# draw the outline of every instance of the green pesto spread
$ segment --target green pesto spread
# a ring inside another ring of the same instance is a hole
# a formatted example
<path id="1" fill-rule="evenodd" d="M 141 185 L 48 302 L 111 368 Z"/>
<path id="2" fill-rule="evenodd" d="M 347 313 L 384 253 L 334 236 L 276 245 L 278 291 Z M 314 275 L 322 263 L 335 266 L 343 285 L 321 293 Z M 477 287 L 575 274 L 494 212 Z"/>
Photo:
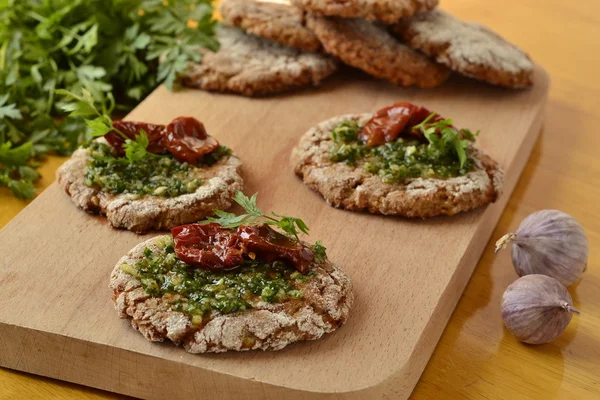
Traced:
<path id="1" fill-rule="evenodd" d="M 453 143 L 461 143 L 455 138 L 447 139 L 443 136 L 438 140 L 432 136 L 430 141 L 422 141 L 415 139 L 399 138 L 394 141 L 379 146 L 369 147 L 358 138 L 360 127 L 356 121 L 349 120 L 339 123 L 333 130 L 331 134 L 333 143 L 329 150 L 329 158 L 335 162 L 345 162 L 352 165 L 361 165 L 366 172 L 379 175 L 385 183 L 400 183 L 409 178 L 446 178 L 464 175 L 473 170 L 475 165 L 468 148 L 464 149 L 465 159 L 461 167 L 461 162 Z M 465 140 L 473 141 L 474 137 L 469 133 Z"/>
<path id="2" fill-rule="evenodd" d="M 113 194 L 127 194 L 146 195 L 166 197 L 174 197 L 195 192 L 203 182 L 195 168 L 187 163 L 179 162 L 169 154 L 161 156 L 151 155 L 141 160 L 133 162 L 124 157 L 116 157 L 109 145 L 95 141 L 89 144 L 90 161 L 85 173 L 85 184 L 91 187 L 98 186 Z M 223 146 L 219 146 L 216 150 L 206 155 L 199 164 L 212 165 L 225 156 L 231 154 L 231 150 Z"/>
<path id="3" fill-rule="evenodd" d="M 139 279 L 145 291 L 152 296 L 170 299 L 173 309 L 191 316 L 194 322 L 201 322 L 202 318 L 214 310 L 224 314 L 251 309 L 259 302 L 277 303 L 292 299 L 303 297 L 303 293 L 297 286 L 312 279 L 313 273 L 302 274 L 285 262 L 278 261 L 271 263 L 247 259 L 236 269 L 224 271 L 214 271 L 192 267 L 176 257 L 172 238 L 157 238 L 159 251 L 153 251 L 146 247 L 143 258 L 134 265 L 124 264 L 120 267 L 123 271 Z"/>

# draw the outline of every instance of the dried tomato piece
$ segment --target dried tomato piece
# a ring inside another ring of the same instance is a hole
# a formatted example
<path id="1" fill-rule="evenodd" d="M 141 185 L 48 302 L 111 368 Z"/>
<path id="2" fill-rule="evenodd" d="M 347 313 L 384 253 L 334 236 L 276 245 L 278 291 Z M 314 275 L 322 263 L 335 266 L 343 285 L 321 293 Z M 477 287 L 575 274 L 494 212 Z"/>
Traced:
<path id="1" fill-rule="evenodd" d="M 248 251 L 254 252 L 259 257 L 267 262 L 272 262 L 282 260 L 290 262 L 298 271 L 303 272 L 307 271 L 314 258 L 313 251 L 300 242 L 292 239 L 274 230 L 267 225 L 263 224 L 258 226 L 242 226 L 237 229 L 241 239 Z"/>
<path id="2" fill-rule="evenodd" d="M 140 134 L 142 129 L 146 132 L 149 140 L 148 151 L 155 154 L 163 154 L 169 152 L 179 161 L 195 165 L 200 158 L 218 148 L 219 144 L 217 140 L 207 134 L 203 124 L 194 118 L 190 117 L 177 117 L 168 126 L 130 121 L 113 121 L 114 130 L 105 135 L 106 140 L 113 147 L 117 154 L 122 156 L 125 152 L 123 146 L 125 139 L 120 132 L 133 141 Z"/>
<path id="3" fill-rule="evenodd" d="M 168 152 L 162 144 L 163 137 L 165 133 L 165 126 L 161 125 L 146 123 L 120 120 L 113 122 L 113 127 L 118 130 L 130 139 L 135 140 L 136 136 L 140 134 L 142 129 L 146 132 L 149 140 L 148 151 L 155 154 L 163 154 Z M 117 132 L 114 130 L 104 135 L 105 138 L 118 155 L 122 155 L 125 153 L 123 146 L 125 139 Z"/>
<path id="4" fill-rule="evenodd" d="M 374 115 L 362 128 L 358 137 L 362 140 L 370 147 L 378 146 L 393 141 L 400 136 L 401 133 L 419 135 L 411 129 L 425 120 L 432 113 L 427 108 L 406 102 L 400 102 L 377 111 Z M 444 119 L 436 113 L 430 122 L 438 122 Z"/>
<path id="5" fill-rule="evenodd" d="M 206 130 L 203 124 L 194 118 L 188 117 L 180 117 L 173 120 L 166 128 L 166 132 L 162 143 L 167 150 L 179 161 L 195 165 L 198 159 L 215 150 L 219 144 L 214 138 L 207 134 Z"/>
<path id="6" fill-rule="evenodd" d="M 266 262 L 287 261 L 301 272 L 307 271 L 314 258 L 312 250 L 303 244 L 275 231 L 266 224 L 255 226 L 241 226 L 237 230 L 227 229 L 216 223 L 207 224 L 192 224 L 176 227 L 171 230 L 175 245 L 175 254 L 184 262 L 195 267 L 212 270 L 229 269 L 239 266 L 243 261 L 244 254 L 253 259 L 258 258 Z"/>
<path id="7" fill-rule="evenodd" d="M 175 252 L 179 259 L 190 265 L 212 270 L 227 269 L 235 268 L 241 264 L 243 260 L 243 246 L 238 235 L 235 231 L 222 228 L 218 223 L 211 223 L 207 224 L 191 224 L 173 228 L 171 231 L 175 245 Z"/>

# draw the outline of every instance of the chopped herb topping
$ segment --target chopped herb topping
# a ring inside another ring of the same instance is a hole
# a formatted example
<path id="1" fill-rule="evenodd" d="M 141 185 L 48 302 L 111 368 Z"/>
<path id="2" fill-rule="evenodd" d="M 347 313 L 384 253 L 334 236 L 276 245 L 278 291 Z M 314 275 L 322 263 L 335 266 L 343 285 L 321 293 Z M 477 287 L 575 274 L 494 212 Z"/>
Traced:
<path id="1" fill-rule="evenodd" d="M 157 246 L 161 249 L 155 252 L 146 247 L 143 258 L 133 266 L 124 263 L 121 268 L 124 272 L 134 276 L 140 280 L 145 291 L 154 297 L 162 297 L 172 303 L 172 308 L 194 317 L 193 320 L 200 321 L 213 310 L 222 313 L 229 313 L 251 309 L 261 301 L 275 303 L 303 297 L 303 293 L 297 286 L 312 279 L 312 273 L 302 274 L 286 263 L 279 261 L 271 263 L 247 259 L 239 267 L 232 270 L 220 271 L 193 268 L 177 258 L 172 239 L 157 239 L 163 242 Z"/>
<path id="2" fill-rule="evenodd" d="M 314 255 L 315 262 L 319 263 L 323 262 L 327 260 L 326 249 L 325 245 L 324 247 L 320 240 L 318 240 L 314 245 L 312 248 Z"/>
<path id="3" fill-rule="evenodd" d="M 379 146 L 369 147 L 358 138 L 360 127 L 356 121 L 343 121 L 334 128 L 331 134 L 333 143 L 329 150 L 330 159 L 335 162 L 345 162 L 352 165 L 360 164 L 366 172 L 379 175 L 384 182 L 389 183 L 403 182 L 406 178 L 446 178 L 464 175 L 473 170 L 475 164 L 469 153 L 469 143 L 474 141 L 476 135 L 465 129 L 459 131 L 452 126 L 452 120 L 448 119 L 433 123 L 428 122 L 433 115 L 412 129 L 422 131 L 425 141 L 410 137 L 397 139 Z"/>
<path id="4" fill-rule="evenodd" d="M 88 146 L 90 153 L 91 159 L 85 173 L 85 184 L 91 187 L 98 186 L 113 194 L 127 194 L 148 195 L 166 197 L 174 197 L 195 192 L 203 181 L 193 167 L 186 163 L 182 163 L 174 159 L 171 155 L 159 156 L 149 154 L 133 163 L 129 159 L 115 156 L 110 146 L 93 140 Z M 203 158 L 203 164 L 212 165 L 221 158 L 232 153 L 228 148 L 222 146 Z"/>

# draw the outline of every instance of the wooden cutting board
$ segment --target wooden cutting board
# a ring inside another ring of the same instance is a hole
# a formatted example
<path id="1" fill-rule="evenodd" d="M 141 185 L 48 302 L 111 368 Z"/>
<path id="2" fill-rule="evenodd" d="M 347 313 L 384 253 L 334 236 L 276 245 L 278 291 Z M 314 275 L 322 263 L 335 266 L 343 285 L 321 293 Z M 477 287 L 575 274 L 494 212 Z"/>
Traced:
<path id="1" fill-rule="evenodd" d="M 546 71 L 538 67 L 534 88 L 523 91 L 509 91 L 456 77 L 437 90 L 402 89 L 349 70 L 316 88 L 276 97 L 254 99 L 189 90 L 171 93 L 161 86 L 129 115 L 129 119 L 163 124 L 182 114 L 202 119 L 210 133 L 235 150 L 244 163 L 245 193 L 259 192 L 259 204 L 263 209 L 303 218 L 311 228 L 311 240 L 322 239 L 332 260 L 342 266 L 354 283 L 356 302 L 347 325 L 318 341 L 295 344 L 279 352 L 256 352 L 192 355 L 168 343 L 149 343 L 125 321 L 117 318 L 107 286 L 110 272 L 120 257 L 146 237 L 111 229 L 103 218 L 91 216 L 75 208 L 55 183 L 0 232 L 0 366 L 15 369 L 143 398 L 291 399 L 322 398 L 335 393 L 343 399 L 407 398 L 423 370 L 465 286 L 518 179 L 541 128 L 549 81 Z M 419 221 L 342 211 L 329 207 L 319 196 L 306 188 L 289 167 L 289 153 L 301 134 L 320 121 L 339 114 L 372 111 L 397 101 L 412 101 L 454 119 L 457 126 L 482 131 L 477 143 L 506 169 L 505 192 L 496 204 L 460 215 Z"/>

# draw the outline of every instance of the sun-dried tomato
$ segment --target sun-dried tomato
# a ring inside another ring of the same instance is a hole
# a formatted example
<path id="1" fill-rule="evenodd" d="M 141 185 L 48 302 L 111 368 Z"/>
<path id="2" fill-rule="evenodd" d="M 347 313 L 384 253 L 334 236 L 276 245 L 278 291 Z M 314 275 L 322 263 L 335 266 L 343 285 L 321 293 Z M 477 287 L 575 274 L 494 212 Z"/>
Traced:
<path id="1" fill-rule="evenodd" d="M 359 134 L 359 139 L 363 140 L 369 147 L 378 146 L 395 140 L 403 133 L 409 135 L 420 134 L 413 131 L 412 128 L 425 120 L 432 112 L 424 107 L 415 105 L 407 102 L 400 102 L 377 111 L 374 115 L 362 128 Z M 436 113 L 429 122 L 438 122 L 444 119 Z"/>
<path id="2" fill-rule="evenodd" d="M 214 138 L 208 135 L 203 124 L 194 118 L 186 117 L 180 117 L 173 120 L 166 128 L 166 132 L 162 143 L 169 152 L 174 155 L 177 160 L 191 164 L 196 164 L 198 159 L 215 150 L 220 145 Z"/>
<path id="3" fill-rule="evenodd" d="M 155 154 L 165 154 L 167 151 L 162 144 L 163 137 L 165 133 L 165 126 L 161 125 L 146 123 L 120 120 L 120 121 L 113 121 L 113 127 L 118 130 L 130 139 L 135 140 L 136 136 L 139 135 L 142 129 L 146 132 L 149 140 L 148 151 Z M 103 136 L 119 155 L 123 155 L 125 153 L 123 146 L 126 139 L 114 130 Z"/>
<path id="4" fill-rule="evenodd" d="M 225 229 L 216 223 L 210 223 L 208 224 L 192 224 L 176 227 L 171 230 L 175 245 L 175 252 L 178 257 L 187 264 L 196 266 L 201 268 L 214 270 L 223 269 L 230 269 L 239 266 L 243 260 L 243 246 L 240 240 L 240 236 L 233 230 Z"/>
<path id="5" fill-rule="evenodd" d="M 209 135 L 201 122 L 191 117 L 178 117 L 168 125 L 161 125 L 130 121 L 114 121 L 113 125 L 115 129 L 105 135 L 106 140 L 114 148 L 119 156 L 125 153 L 123 146 L 125 139 L 120 133 L 133 140 L 143 131 L 147 134 L 149 141 L 147 149 L 150 153 L 158 154 L 171 153 L 179 161 L 195 165 L 200 158 L 218 148 L 219 144 L 216 139 Z"/>
<path id="6" fill-rule="evenodd" d="M 314 258 L 313 251 L 300 242 L 292 239 L 272 229 L 268 225 L 264 224 L 257 226 L 242 226 L 237 229 L 241 239 L 248 251 L 253 252 L 262 259 L 267 262 L 272 262 L 280 260 L 285 260 L 292 264 L 298 271 L 303 272 L 307 271 Z"/>
<path id="7" fill-rule="evenodd" d="M 267 225 L 251 226 L 241 226 L 237 230 L 227 229 L 216 223 L 207 224 L 192 224 L 176 227 L 171 230 L 175 245 L 175 253 L 181 260 L 190 265 L 200 268 L 213 270 L 234 268 L 241 264 L 245 255 L 251 259 L 259 259 L 269 263 L 277 261 L 287 261 L 301 272 L 307 271 L 314 258 L 312 250 L 303 244 L 284 235 L 274 230 Z"/>

